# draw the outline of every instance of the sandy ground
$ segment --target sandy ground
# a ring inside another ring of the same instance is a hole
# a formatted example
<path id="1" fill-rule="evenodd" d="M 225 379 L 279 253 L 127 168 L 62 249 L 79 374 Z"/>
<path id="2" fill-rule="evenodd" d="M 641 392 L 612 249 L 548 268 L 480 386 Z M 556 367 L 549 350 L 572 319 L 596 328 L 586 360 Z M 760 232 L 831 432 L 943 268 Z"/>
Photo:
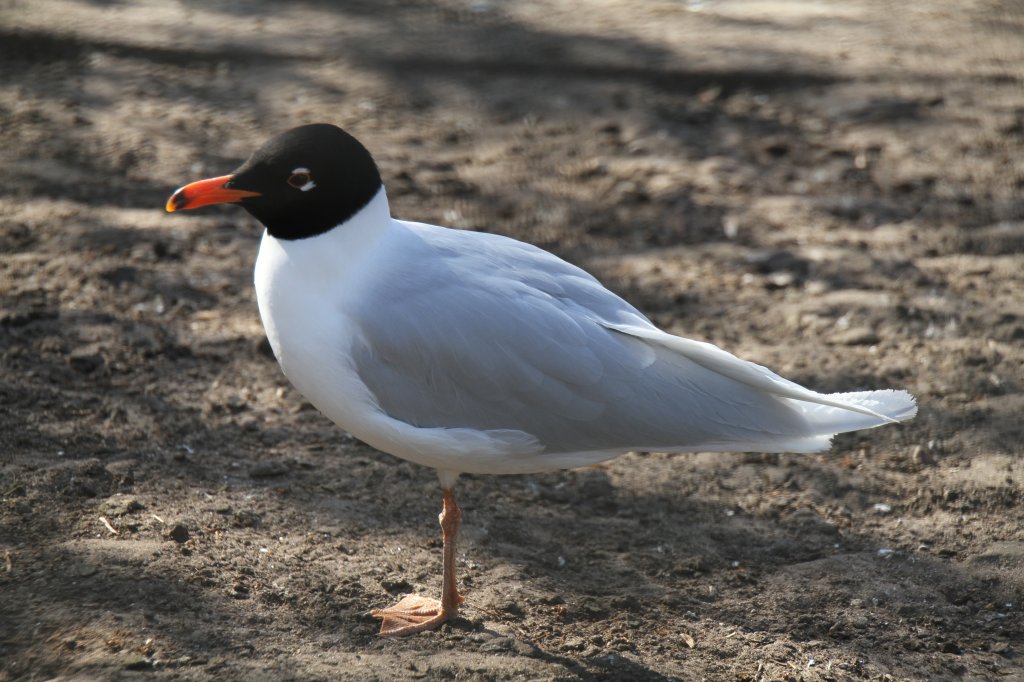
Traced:
<path id="1" fill-rule="evenodd" d="M 1024 421 L 1024 11 L 1019 3 L 741 1 L 325 2 L 5 0 L 0 9 L 0 679 L 839 680 L 1024 679 Z M 176 185 L 231 170 L 270 134 L 315 120 L 347 127 L 375 152 L 399 217 L 499 232 L 536 243 L 588 269 L 670 331 L 710 341 L 822 391 L 903 386 L 919 396 L 920 416 L 906 425 L 841 436 L 830 453 L 798 456 L 629 454 L 598 468 L 533 476 L 464 476 L 458 490 L 465 515 L 459 565 L 467 601 L 463 618 L 433 633 L 400 640 L 378 639 L 369 611 L 407 592 L 439 589 L 439 492 L 434 473 L 376 452 L 335 428 L 287 385 L 263 340 L 250 280 L 260 229 L 244 212 L 227 208 L 169 217 L 161 206 Z"/>

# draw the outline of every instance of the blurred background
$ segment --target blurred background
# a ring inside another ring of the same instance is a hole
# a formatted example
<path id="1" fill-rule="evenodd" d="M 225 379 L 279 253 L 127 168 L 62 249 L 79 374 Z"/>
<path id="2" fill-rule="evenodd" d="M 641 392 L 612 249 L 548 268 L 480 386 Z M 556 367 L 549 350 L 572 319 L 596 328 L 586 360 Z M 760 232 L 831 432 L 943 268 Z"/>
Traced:
<path id="1" fill-rule="evenodd" d="M 162 672 L 186 678 L 392 679 L 487 675 L 491 679 L 852 679 L 1022 676 L 1023 525 L 1024 295 L 1024 5 L 1019 2 L 610 1 L 228 1 L 8 0 L 0 4 L 0 508 L 1 680 Z M 399 643 L 375 639 L 367 610 L 406 590 L 435 588 L 434 475 L 349 440 L 288 387 L 263 340 L 250 279 L 261 226 L 231 207 L 168 217 L 162 204 L 184 182 L 229 172 L 273 133 L 318 120 L 343 126 L 372 150 L 398 217 L 508 235 L 537 244 L 589 270 L 671 332 L 712 342 L 823 392 L 898 387 L 916 393 L 922 410 L 909 425 L 840 436 L 832 452 L 817 456 L 631 455 L 586 472 L 464 480 L 469 622 Z"/>

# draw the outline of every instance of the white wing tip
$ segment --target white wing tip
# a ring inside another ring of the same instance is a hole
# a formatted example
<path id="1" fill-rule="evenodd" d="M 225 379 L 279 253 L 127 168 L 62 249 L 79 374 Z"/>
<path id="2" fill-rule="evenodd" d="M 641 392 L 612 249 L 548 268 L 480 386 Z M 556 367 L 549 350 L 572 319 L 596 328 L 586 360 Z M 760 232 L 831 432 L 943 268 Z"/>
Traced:
<path id="1" fill-rule="evenodd" d="M 911 419 L 916 416 L 918 409 L 916 398 L 907 391 L 888 389 L 849 394 L 844 394 L 851 398 L 851 402 L 868 408 L 877 413 L 889 423 L 897 423 Z"/>
<path id="2" fill-rule="evenodd" d="M 913 418 L 917 412 L 916 398 L 906 390 L 884 389 L 857 392 L 830 394 L 826 396 L 837 406 L 877 418 L 884 424 L 901 422 Z"/>

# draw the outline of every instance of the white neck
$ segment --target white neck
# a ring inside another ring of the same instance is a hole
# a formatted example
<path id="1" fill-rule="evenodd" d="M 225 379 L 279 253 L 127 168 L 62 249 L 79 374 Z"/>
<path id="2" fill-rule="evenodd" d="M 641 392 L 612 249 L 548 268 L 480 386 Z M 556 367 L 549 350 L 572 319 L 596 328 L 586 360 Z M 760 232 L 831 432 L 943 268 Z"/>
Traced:
<path id="1" fill-rule="evenodd" d="M 261 315 L 270 343 L 287 374 L 294 361 L 289 352 L 286 335 L 292 334 L 302 342 L 302 336 L 315 333 L 330 321 L 338 323 L 339 319 L 322 320 L 325 311 L 336 310 L 351 296 L 358 296 L 351 283 L 358 282 L 362 270 L 372 259 L 371 252 L 391 231 L 396 222 L 391 219 L 385 190 L 381 188 L 377 195 L 353 217 L 323 234 L 301 240 L 280 240 L 264 232 L 255 268 L 255 286 Z M 294 355 L 301 360 L 304 350 Z"/>
<path id="2" fill-rule="evenodd" d="M 359 256 L 373 247 L 386 231 L 384 228 L 390 224 L 390 212 L 385 189 L 383 185 L 370 202 L 348 220 L 325 233 L 310 238 L 295 240 L 279 240 L 267 234 L 264 238 L 262 248 L 266 248 L 268 240 L 273 240 L 286 258 L 301 263 L 312 272 L 321 271 L 321 267 L 331 271 L 338 266 L 338 255 L 342 253 L 347 262 L 358 262 Z"/>

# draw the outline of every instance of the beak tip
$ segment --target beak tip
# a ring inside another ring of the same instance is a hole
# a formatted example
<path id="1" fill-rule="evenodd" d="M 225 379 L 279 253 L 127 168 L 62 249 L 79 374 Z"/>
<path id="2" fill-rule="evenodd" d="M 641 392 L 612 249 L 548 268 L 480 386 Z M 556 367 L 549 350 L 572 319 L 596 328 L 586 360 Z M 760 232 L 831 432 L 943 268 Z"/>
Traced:
<path id="1" fill-rule="evenodd" d="M 165 205 L 166 212 L 171 213 L 178 211 L 185 207 L 188 202 L 183 191 L 185 187 L 181 187 L 174 191 L 174 193 L 170 196 Z"/>

